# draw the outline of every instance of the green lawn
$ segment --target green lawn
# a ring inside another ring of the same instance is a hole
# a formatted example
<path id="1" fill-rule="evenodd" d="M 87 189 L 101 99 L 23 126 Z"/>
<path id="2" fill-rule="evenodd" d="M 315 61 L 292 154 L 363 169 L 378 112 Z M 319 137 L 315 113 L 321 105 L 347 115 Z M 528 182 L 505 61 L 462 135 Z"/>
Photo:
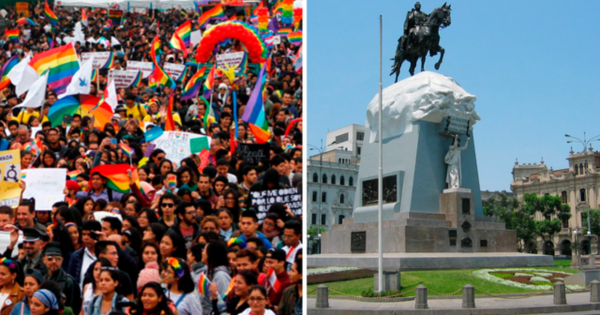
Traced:
<path id="1" fill-rule="evenodd" d="M 496 283 L 475 277 L 472 273 L 476 270 L 442 270 L 438 271 L 409 271 L 401 273 L 402 281 L 402 286 L 401 293 L 410 290 L 421 284 L 434 291 L 444 294 L 456 291 L 467 284 L 471 284 L 476 288 L 492 294 L 529 293 L 538 291 L 513 287 Z M 360 296 L 362 292 L 373 288 L 373 277 L 360 279 L 327 283 L 327 286 L 338 291 L 351 295 Z M 562 267 L 531 267 L 534 269 L 542 269 L 560 272 L 576 273 L 580 271 L 578 270 Z M 315 289 L 317 285 L 308 285 L 308 293 Z M 329 295 L 340 295 L 330 291 Z M 415 296 L 413 292 L 406 296 Z M 556 261 L 561 263 L 567 261 Z"/>

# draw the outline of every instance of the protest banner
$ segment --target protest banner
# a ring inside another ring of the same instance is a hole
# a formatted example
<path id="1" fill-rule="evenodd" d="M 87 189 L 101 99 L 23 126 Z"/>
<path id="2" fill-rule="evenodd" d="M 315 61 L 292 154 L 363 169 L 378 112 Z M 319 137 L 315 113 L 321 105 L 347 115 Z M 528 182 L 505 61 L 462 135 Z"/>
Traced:
<path id="1" fill-rule="evenodd" d="M 181 81 L 182 77 L 183 74 L 185 70 L 185 66 L 184 64 L 180 64 L 170 63 L 166 62 L 165 64 L 164 62 L 164 68 L 165 72 L 169 73 L 173 79 L 174 78 L 177 81 Z"/>
<path id="2" fill-rule="evenodd" d="M 208 143 L 211 143 L 211 138 L 206 136 L 191 133 L 176 131 L 165 131 L 160 137 L 156 139 L 151 141 L 151 143 L 155 144 L 157 149 L 161 149 L 165 152 L 166 158 L 178 164 L 179 165 L 180 161 L 188 157 L 192 154 L 191 149 L 190 143 L 190 139 L 204 137 L 208 138 Z"/>
<path id="3" fill-rule="evenodd" d="M 245 53 L 243 52 L 237 52 L 233 53 L 223 54 L 217 55 L 217 67 L 222 69 L 226 69 L 225 65 L 228 65 L 230 67 L 235 66 L 236 68 L 236 73 L 238 73 L 241 69 L 241 65 L 244 59 Z"/>
<path id="4" fill-rule="evenodd" d="M 252 205 L 256 207 L 258 211 L 257 215 L 261 224 L 267 213 L 272 204 L 276 203 L 287 204 L 295 216 L 302 216 L 302 198 L 301 194 L 298 190 L 298 188 L 285 188 L 283 189 L 279 189 L 259 191 L 251 191 L 250 194 L 251 195 Z"/>
<path id="5" fill-rule="evenodd" d="M 207 137 L 202 137 L 200 138 L 194 138 L 190 139 L 190 144 L 191 152 L 194 154 L 199 153 L 204 149 L 210 150 L 210 144 Z"/>
<path id="6" fill-rule="evenodd" d="M 16 11 L 18 16 L 21 17 L 29 17 L 29 3 L 27 2 L 16 2 Z"/>
<path id="7" fill-rule="evenodd" d="M 190 41 L 192 45 L 193 46 L 194 46 L 198 45 L 202 37 L 202 34 L 200 30 L 195 31 L 191 32 L 190 37 Z"/>
<path id="8" fill-rule="evenodd" d="M 111 56 L 112 52 L 108 51 L 104 51 L 106 52 L 100 52 L 82 53 L 81 56 L 81 62 L 82 64 L 93 56 L 94 57 L 94 61 L 92 67 L 95 69 L 101 69 L 105 67 L 111 58 Z"/>
<path id="9" fill-rule="evenodd" d="M 127 63 L 127 70 L 131 70 L 142 71 L 143 78 L 146 78 L 152 73 L 153 69 L 153 63 L 151 62 L 145 62 L 128 60 Z"/>
<path id="10" fill-rule="evenodd" d="M 247 163 L 253 165 L 258 165 L 258 163 L 262 161 L 264 162 L 269 160 L 270 147 L 269 144 L 258 144 L 238 143 L 237 151 L 239 155 L 241 155 L 240 159 L 244 160 Z"/>
<path id="11" fill-rule="evenodd" d="M 65 195 L 62 193 L 66 185 L 66 168 L 48 168 L 46 169 L 27 169 L 22 171 L 22 179 L 26 184 L 25 190 L 23 194 L 23 198 L 35 198 L 36 204 L 36 210 L 51 210 L 53 204 L 60 201 L 64 201 Z"/>
<path id="12" fill-rule="evenodd" d="M 14 208 L 18 205 L 21 193 L 21 189 L 19 185 L 20 169 L 20 150 L 9 150 L 0 152 L 0 205 L 9 206 Z"/>
<path id="13" fill-rule="evenodd" d="M 135 81 L 138 75 L 139 71 L 137 70 L 116 70 L 113 69 L 109 70 L 108 79 L 109 83 L 113 79 L 116 88 L 126 88 L 131 86 Z"/>

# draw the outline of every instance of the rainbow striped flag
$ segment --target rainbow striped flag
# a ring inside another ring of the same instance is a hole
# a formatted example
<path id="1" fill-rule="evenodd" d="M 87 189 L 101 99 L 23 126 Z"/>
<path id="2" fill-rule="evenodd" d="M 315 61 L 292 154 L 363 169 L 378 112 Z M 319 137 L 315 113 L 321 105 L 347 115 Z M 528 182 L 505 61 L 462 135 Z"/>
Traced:
<path id="1" fill-rule="evenodd" d="M 171 46 L 176 49 L 181 51 L 185 51 L 185 47 L 186 48 L 190 46 L 191 29 L 191 20 L 187 20 L 185 23 L 178 27 L 174 33 L 170 42 Z"/>
<path id="2" fill-rule="evenodd" d="M 156 88 L 159 84 L 163 86 L 167 86 L 173 89 L 176 87 L 176 83 L 171 76 L 167 74 L 159 64 L 156 55 L 156 49 L 151 49 L 152 58 L 154 65 L 154 70 L 150 76 L 149 83 L 149 87 Z M 160 46 L 160 40 L 158 36 L 153 39 L 152 47 L 157 47 L 157 42 Z"/>
<path id="3" fill-rule="evenodd" d="M 126 164 L 118 164 L 114 165 L 103 165 L 97 166 L 92 169 L 90 173 L 90 178 L 97 173 L 107 179 L 106 186 L 111 189 L 118 192 L 122 193 L 126 193 L 130 191 L 129 185 L 130 179 L 127 173 L 128 169 L 129 170 L 133 171 L 137 169 Z"/>
<path id="4" fill-rule="evenodd" d="M 288 27 L 283 27 L 278 30 L 277 35 L 282 36 L 287 36 L 292 32 L 292 28 Z"/>
<path id="5" fill-rule="evenodd" d="M 208 279 L 204 274 L 205 273 L 201 273 L 199 278 L 198 285 L 198 289 L 200 294 L 207 297 L 208 299 L 210 293 L 209 288 L 211 283 Z"/>
<path id="6" fill-rule="evenodd" d="M 212 90 L 214 84 L 215 78 L 216 66 L 216 62 L 211 69 L 206 80 L 205 81 L 204 85 L 207 90 Z"/>
<path id="7" fill-rule="evenodd" d="M 114 67 L 115 61 L 115 54 L 113 50 L 110 54 L 110 56 L 107 61 L 105 65 L 101 68 L 104 69 L 110 69 Z"/>
<path id="8" fill-rule="evenodd" d="M 73 76 L 80 68 L 78 59 L 72 43 L 68 44 L 37 54 L 30 60 L 29 64 L 40 76 L 49 69 L 48 85 L 54 90 L 56 94 L 60 95 L 64 93 Z"/>
<path id="9" fill-rule="evenodd" d="M 53 12 L 48 4 L 47 0 L 45 1 L 44 14 L 47 18 L 48 18 L 51 24 L 55 26 L 58 26 L 58 18 L 54 12 Z"/>
<path id="10" fill-rule="evenodd" d="M 23 25 L 28 24 L 32 26 L 35 26 L 35 22 L 32 19 L 23 17 L 24 18 L 21 18 L 17 19 L 17 24 L 19 25 Z"/>
<path id="11" fill-rule="evenodd" d="M 153 55 L 157 62 L 160 63 L 160 56 L 162 53 L 161 45 L 160 40 L 157 39 L 159 38 L 155 38 L 152 43 L 151 46 L 151 55 L 153 52 Z"/>
<path id="12" fill-rule="evenodd" d="M 93 69 L 92 72 L 91 81 L 94 82 L 98 79 L 98 69 Z"/>
<path id="13" fill-rule="evenodd" d="M 121 141 L 119 144 L 119 146 L 123 152 L 124 153 L 129 157 L 131 158 L 135 152 L 135 150 L 126 144 Z"/>
<path id="14" fill-rule="evenodd" d="M 74 171 L 67 172 L 67 176 L 68 176 L 70 180 L 76 180 L 77 176 L 81 173 L 79 170 L 72 170 Z"/>
<path id="15" fill-rule="evenodd" d="M 199 27 L 203 27 L 209 20 L 214 19 L 220 19 L 222 20 L 227 19 L 224 13 L 222 5 L 220 3 L 211 9 L 206 11 L 200 16 L 198 21 Z"/>
<path id="16" fill-rule="evenodd" d="M 138 73 L 136 77 L 130 87 L 139 87 L 142 81 L 143 77 L 142 72 L 140 71 L 138 71 Z"/>
<path id="17" fill-rule="evenodd" d="M 108 14 L 108 18 L 112 21 L 112 25 L 120 25 L 123 15 L 123 11 L 121 10 L 109 10 Z"/>
<path id="18" fill-rule="evenodd" d="M 302 31 L 301 30 L 297 30 L 299 31 L 289 33 L 288 36 L 288 38 L 289 42 L 295 45 L 299 45 L 302 43 L 303 35 Z"/>
<path id="19" fill-rule="evenodd" d="M 18 56 L 16 55 L 12 57 L 4 64 L 4 65 L 0 71 L 0 91 L 4 90 L 5 88 L 9 86 L 11 82 L 9 78 L 7 76 L 14 66 L 16 66 L 19 62 Z"/>
<path id="20" fill-rule="evenodd" d="M 82 16 L 81 21 L 83 25 L 87 27 L 88 25 L 88 16 L 84 8 L 82 8 Z"/>
<path id="21" fill-rule="evenodd" d="M 265 114 L 263 96 L 266 80 L 266 69 L 267 63 L 265 63 L 260 72 L 254 89 L 252 93 L 242 116 L 242 120 L 248 123 L 249 129 L 255 136 L 257 143 L 262 144 L 267 143 L 269 140 L 271 135 L 268 129 L 268 121 Z"/>
<path id="22" fill-rule="evenodd" d="M 233 289 L 235 284 L 235 278 L 236 277 L 232 278 L 229 284 L 227 289 L 223 295 L 222 298 L 224 301 L 226 298 L 230 293 Z"/>
<path id="23" fill-rule="evenodd" d="M 34 141 L 32 141 L 25 144 L 24 149 L 25 151 L 29 151 L 33 153 L 36 157 L 40 155 L 42 152 Z"/>
<path id="24" fill-rule="evenodd" d="M 6 29 L 8 30 L 5 30 L 5 35 L 9 41 L 18 41 L 19 39 L 20 33 L 19 29 L 10 30 Z"/>
<path id="25" fill-rule="evenodd" d="M 165 127 L 164 131 L 175 131 L 175 124 L 172 113 L 173 109 L 174 93 L 170 96 L 169 100 L 165 122 Z"/>
<path id="26" fill-rule="evenodd" d="M 284 4 L 283 1 L 279 0 L 277 4 L 273 7 L 272 12 L 273 16 L 274 15 L 278 13 L 283 13 L 283 8 Z"/>
<path id="27" fill-rule="evenodd" d="M 201 87 L 200 81 L 205 74 L 206 70 L 206 67 L 202 67 L 189 79 L 185 87 L 180 99 L 183 101 L 187 100 L 192 99 L 197 95 Z"/>

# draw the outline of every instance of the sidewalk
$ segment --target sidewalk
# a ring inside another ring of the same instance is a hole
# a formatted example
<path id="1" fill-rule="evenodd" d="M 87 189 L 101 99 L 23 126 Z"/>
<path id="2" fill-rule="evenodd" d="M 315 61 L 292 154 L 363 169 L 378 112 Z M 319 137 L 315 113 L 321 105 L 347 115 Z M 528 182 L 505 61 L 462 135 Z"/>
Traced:
<path id="1" fill-rule="evenodd" d="M 462 298 L 452 299 L 428 299 L 429 310 L 415 310 L 415 301 L 397 302 L 368 302 L 352 300 L 329 298 L 329 308 L 315 308 L 316 298 L 312 296 L 308 298 L 308 310 L 310 315 L 373 314 L 496 314 L 538 314 L 561 313 L 600 314 L 600 303 L 590 303 L 590 292 L 566 294 L 567 305 L 553 305 L 553 295 L 544 295 L 521 299 L 508 299 L 477 297 L 475 299 L 476 309 L 462 309 Z"/>

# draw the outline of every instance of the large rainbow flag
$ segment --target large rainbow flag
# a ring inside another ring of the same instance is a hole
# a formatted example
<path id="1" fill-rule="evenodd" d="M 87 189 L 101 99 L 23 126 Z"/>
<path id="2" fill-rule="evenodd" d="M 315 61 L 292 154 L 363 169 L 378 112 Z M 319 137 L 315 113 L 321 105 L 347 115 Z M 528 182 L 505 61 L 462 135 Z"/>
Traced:
<path id="1" fill-rule="evenodd" d="M 9 29 L 5 30 L 5 35 L 9 41 L 18 41 L 19 39 L 20 32 L 19 29 L 7 30 Z"/>
<path id="2" fill-rule="evenodd" d="M 82 8 L 81 21 L 83 25 L 87 27 L 88 25 L 88 16 L 84 8 Z"/>
<path id="3" fill-rule="evenodd" d="M 199 91 L 201 87 L 201 86 L 200 82 L 206 71 L 206 67 L 203 67 L 197 71 L 189 80 L 186 85 L 180 99 L 183 101 L 187 100 L 192 99 L 197 96 Z"/>
<path id="4" fill-rule="evenodd" d="M 7 76 L 14 66 L 16 66 L 19 62 L 18 56 L 16 55 L 12 57 L 5 63 L 5 64 L 0 71 L 0 91 L 4 90 L 5 88 L 9 86 L 11 82 L 9 78 Z"/>
<path id="5" fill-rule="evenodd" d="M 271 135 L 268 129 L 268 119 L 267 121 L 264 108 L 263 93 L 266 81 L 266 62 L 261 69 L 254 89 L 252 93 L 242 116 L 242 120 L 248 123 L 250 131 L 255 135 L 256 140 L 258 144 L 267 143 L 269 140 Z"/>
<path id="6" fill-rule="evenodd" d="M 44 11 L 44 15 L 49 19 L 51 24 L 55 26 L 59 25 L 58 24 L 58 18 L 54 12 L 53 12 L 48 4 L 47 0 L 45 2 Z"/>
<path id="7" fill-rule="evenodd" d="M 78 59 L 72 43 L 68 44 L 37 54 L 30 60 L 29 64 L 40 76 L 49 69 L 48 85 L 59 95 L 64 93 L 73 76 L 80 68 Z"/>
<path id="8" fill-rule="evenodd" d="M 216 6 L 211 9 L 206 11 L 200 16 L 198 21 L 199 27 L 205 26 L 205 25 L 209 20 L 214 19 L 219 19 L 223 20 L 227 18 L 226 17 L 224 13 L 223 8 L 221 4 L 217 4 Z"/>
<path id="9" fill-rule="evenodd" d="M 118 164 L 114 165 L 103 165 L 97 166 L 92 169 L 90 173 L 90 179 L 96 172 L 102 176 L 107 179 L 106 185 L 108 188 L 121 193 L 126 193 L 130 191 L 130 179 L 127 173 L 128 169 L 129 170 L 133 171 L 137 169 L 126 164 Z"/>
<path id="10" fill-rule="evenodd" d="M 163 86 L 167 86 L 173 89 L 177 86 L 175 80 L 165 72 L 158 62 L 155 49 L 151 49 L 151 54 L 154 65 L 154 70 L 150 76 L 149 83 L 150 88 L 156 88 L 159 84 Z M 158 36 L 153 39 L 152 47 L 157 47 L 157 42 L 160 47 L 160 40 Z"/>
<path id="11" fill-rule="evenodd" d="M 187 20 L 186 22 L 176 29 L 170 41 L 170 45 L 174 48 L 181 51 L 185 52 L 185 48 L 190 47 L 191 27 L 191 20 Z"/>

